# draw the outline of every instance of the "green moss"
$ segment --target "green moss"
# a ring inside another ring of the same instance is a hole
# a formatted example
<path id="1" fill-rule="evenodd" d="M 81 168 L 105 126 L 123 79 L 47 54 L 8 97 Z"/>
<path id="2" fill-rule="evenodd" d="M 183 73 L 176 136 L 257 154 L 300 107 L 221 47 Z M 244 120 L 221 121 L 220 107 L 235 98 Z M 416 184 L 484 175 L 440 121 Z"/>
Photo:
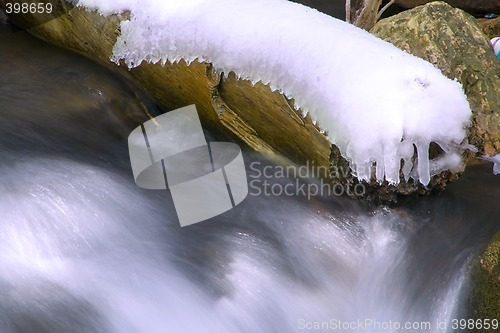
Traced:
<path id="1" fill-rule="evenodd" d="M 478 319 L 500 319 L 500 233 L 498 233 L 487 246 L 480 256 L 475 261 L 472 271 L 472 292 L 471 301 L 473 315 Z"/>
<path id="2" fill-rule="evenodd" d="M 500 78 L 497 74 L 500 70 L 500 63 L 491 50 L 489 40 L 477 24 L 476 20 L 470 15 L 459 9 L 454 8 L 444 2 L 436 1 L 401 13 L 380 21 L 371 29 L 371 33 L 418 57 L 425 59 L 441 70 L 449 79 L 456 79 L 462 84 L 474 115 L 469 137 L 469 142 L 480 149 L 480 152 L 493 156 L 500 151 L 500 133 L 499 129 L 500 105 L 498 98 L 500 94 Z"/>

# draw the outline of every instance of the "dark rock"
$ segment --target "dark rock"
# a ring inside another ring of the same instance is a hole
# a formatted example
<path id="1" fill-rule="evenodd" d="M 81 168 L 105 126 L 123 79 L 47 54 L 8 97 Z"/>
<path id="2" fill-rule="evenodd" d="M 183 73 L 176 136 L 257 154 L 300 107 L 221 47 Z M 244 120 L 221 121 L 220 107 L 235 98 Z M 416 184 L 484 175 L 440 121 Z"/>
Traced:
<path id="1" fill-rule="evenodd" d="M 500 13 L 500 0 L 446 0 L 447 3 L 454 7 L 462 9 L 468 12 L 476 14 L 481 13 Z M 434 0 L 396 0 L 395 3 L 400 6 L 404 8 L 411 8 L 432 2 Z"/>

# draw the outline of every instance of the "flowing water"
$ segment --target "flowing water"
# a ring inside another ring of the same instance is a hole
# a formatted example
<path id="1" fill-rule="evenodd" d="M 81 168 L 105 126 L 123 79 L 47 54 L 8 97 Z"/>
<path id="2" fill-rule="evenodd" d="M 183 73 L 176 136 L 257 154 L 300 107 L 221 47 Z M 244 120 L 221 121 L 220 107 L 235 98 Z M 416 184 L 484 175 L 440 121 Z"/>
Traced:
<path id="1" fill-rule="evenodd" d="M 468 289 L 467 271 L 469 262 L 500 226 L 500 178 L 491 175 L 491 166 L 470 167 L 464 176 L 440 195 L 409 202 L 398 208 L 370 208 L 342 198 L 322 198 L 251 196 L 233 210 L 203 223 L 180 228 L 168 191 L 151 191 L 138 188 L 134 183 L 128 159 L 127 136 L 132 129 L 145 119 L 144 108 L 157 115 L 156 107 L 126 80 L 77 55 L 51 47 L 20 32 L 14 33 L 4 26 L 0 34 L 0 333 L 110 332 L 114 333 L 197 332 L 294 332 L 298 331 L 397 332 L 397 324 L 410 323 L 414 328 L 405 332 L 452 332 L 451 319 L 466 317 Z M 263 157 L 244 151 L 246 161 L 266 161 Z M 334 329 L 347 323 L 350 329 Z"/>

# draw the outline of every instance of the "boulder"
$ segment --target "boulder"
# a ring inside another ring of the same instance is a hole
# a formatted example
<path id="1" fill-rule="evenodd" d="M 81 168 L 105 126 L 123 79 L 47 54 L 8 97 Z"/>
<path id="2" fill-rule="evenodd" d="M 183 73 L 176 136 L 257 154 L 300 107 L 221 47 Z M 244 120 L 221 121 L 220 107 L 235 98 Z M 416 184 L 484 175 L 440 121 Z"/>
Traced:
<path id="1" fill-rule="evenodd" d="M 189 66 L 183 61 L 173 64 L 152 64 L 144 62 L 140 66 L 130 70 L 123 64 L 117 66 L 110 61 L 113 47 L 120 32 L 120 22 L 129 18 L 129 12 L 104 17 L 98 13 L 71 6 L 63 1 L 54 2 L 54 10 L 52 14 L 25 14 L 11 15 L 10 19 L 16 24 L 37 37 L 57 46 L 79 52 L 113 69 L 119 71 L 147 92 L 163 110 L 171 110 L 191 104 L 196 104 L 203 125 L 213 132 L 236 140 L 259 152 L 272 153 L 279 153 L 296 163 L 315 165 L 322 168 L 328 168 L 331 144 L 308 117 L 302 117 L 302 112 L 294 109 L 293 102 L 278 92 L 272 92 L 269 87 L 259 82 L 254 85 L 245 80 L 239 80 L 230 74 L 226 78 L 216 74 L 209 63 L 192 62 Z M 0 9 L 8 1 L 0 0 Z M 30 0 L 25 2 L 36 3 L 36 0 Z"/>
<path id="2" fill-rule="evenodd" d="M 410 53 L 420 57 L 430 62 L 441 70 L 443 74 L 452 79 L 456 79 L 462 84 L 473 112 L 472 124 L 470 129 L 469 142 L 479 149 L 478 155 L 486 154 L 492 156 L 500 153 L 500 76 L 500 63 L 493 53 L 488 38 L 482 31 L 473 17 L 461 10 L 452 7 L 444 2 L 435 2 L 406 11 L 378 22 L 371 31 L 375 35 L 389 42 Z"/>
<path id="3" fill-rule="evenodd" d="M 491 241 L 480 255 L 475 259 L 471 273 L 471 285 L 472 289 L 471 296 L 471 307 L 473 316 L 478 319 L 493 318 L 500 320 L 500 233 L 498 233 Z"/>
<path id="4" fill-rule="evenodd" d="M 459 8 L 471 13 L 500 13 L 500 0 L 446 0 L 447 3 L 454 7 Z M 396 4 L 404 8 L 412 8 L 432 2 L 433 0 L 395 0 L 395 4 Z"/>
<path id="5" fill-rule="evenodd" d="M 120 22 L 128 18 L 129 12 L 104 17 L 95 12 L 89 12 L 81 8 L 66 7 L 63 2 L 55 2 L 56 17 L 45 17 L 39 14 L 12 15 L 10 19 L 21 27 L 27 27 L 30 33 L 55 45 L 79 52 L 120 72 L 146 91 L 165 111 L 196 103 L 204 127 L 245 144 L 256 151 L 281 154 L 296 163 L 313 165 L 321 169 L 330 168 L 334 175 L 340 175 L 340 179 L 332 179 L 350 187 L 345 193 L 356 193 L 357 180 L 350 176 L 344 177 L 349 165 L 308 117 L 302 118 L 300 110 L 295 110 L 293 102 L 277 92 L 272 92 L 268 86 L 260 83 L 253 85 L 248 81 L 238 79 L 229 72 L 227 78 L 216 74 L 209 63 L 194 62 L 189 65 L 184 62 L 164 65 L 145 63 L 129 71 L 125 65 L 117 66 L 110 62 L 109 58 L 120 30 Z M 447 183 L 457 178 L 455 174 L 444 172 L 433 177 L 428 187 L 412 181 L 395 186 L 373 182 L 367 185 L 366 196 L 384 201 L 392 201 L 402 194 L 427 194 L 434 190 L 443 188 Z M 479 38 L 472 32 L 477 26 L 464 28 L 461 16 L 449 16 L 449 26 L 453 31 L 459 26 L 457 42 L 464 50 L 454 50 L 457 56 L 456 62 L 461 63 L 460 57 L 467 54 L 469 47 L 461 38 L 476 38 L 478 46 L 484 44 L 485 37 Z M 490 139 L 489 117 L 480 115 L 477 122 L 479 134 L 472 134 L 472 138 Z M 409 19 L 400 18 L 394 21 L 388 21 L 383 29 L 389 33 L 395 29 L 405 30 Z M 439 48 L 428 52 L 437 52 L 427 55 L 439 65 L 448 63 L 448 55 Z M 436 27 L 432 27 L 433 17 L 426 17 L 416 10 L 417 19 L 426 19 L 430 30 L 443 29 L 442 20 L 436 21 Z M 472 76 L 468 74 L 463 77 L 483 85 L 481 71 Z M 490 91 L 485 91 L 485 101 L 477 100 L 478 104 L 491 102 Z M 408 36 L 411 44 L 416 36 Z M 7 0 L 0 0 L 0 5 L 4 5 Z M 468 69 L 461 66 L 462 73 Z M 448 6 L 444 10 L 454 10 Z"/>

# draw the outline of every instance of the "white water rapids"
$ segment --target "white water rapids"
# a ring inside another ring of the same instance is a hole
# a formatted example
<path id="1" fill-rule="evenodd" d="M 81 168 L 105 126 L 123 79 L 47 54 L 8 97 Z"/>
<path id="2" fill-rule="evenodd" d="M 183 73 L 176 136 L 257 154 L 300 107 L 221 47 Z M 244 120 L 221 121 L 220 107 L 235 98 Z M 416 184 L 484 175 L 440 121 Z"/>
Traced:
<path id="1" fill-rule="evenodd" d="M 137 124 L 141 108 L 130 84 L 79 56 L 49 47 L 21 33 L 12 33 L 3 28 L 0 33 L 0 236 L 0 333 L 107 332 L 111 333 L 202 332 L 401 332 L 395 326 L 414 325 L 407 332 L 452 332 L 451 321 L 466 315 L 468 262 L 494 233 L 500 195 L 498 178 L 489 175 L 490 167 L 474 168 L 462 179 L 439 196 L 408 203 L 397 209 L 381 208 L 367 209 L 347 199 L 250 196 L 232 211 L 206 222 L 180 229 L 168 191 L 145 191 L 134 184 L 128 159 L 126 136 Z M 359 325 L 354 329 L 332 329 L 342 323 Z M 246 151 L 246 160 L 265 160 Z M 126 120 L 121 113 L 137 117 Z"/>

